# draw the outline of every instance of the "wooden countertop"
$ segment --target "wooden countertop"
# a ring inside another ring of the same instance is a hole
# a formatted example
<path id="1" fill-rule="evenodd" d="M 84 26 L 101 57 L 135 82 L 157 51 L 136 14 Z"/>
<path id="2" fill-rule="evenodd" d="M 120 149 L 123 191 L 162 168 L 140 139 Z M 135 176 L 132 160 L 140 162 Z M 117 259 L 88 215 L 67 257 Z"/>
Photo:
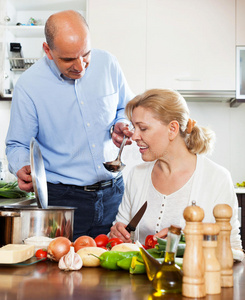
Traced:
<path id="1" fill-rule="evenodd" d="M 132 275 L 125 271 L 110 271 L 100 267 L 96 268 L 88 268 L 84 267 L 79 271 L 66 272 L 58 269 L 57 263 L 46 261 L 42 261 L 30 266 L 0 266 L 0 299 L 9 300 L 34 300 L 43 299 L 47 300 L 52 299 L 59 300 L 66 299 L 111 300 L 130 300 L 177 299 L 188 299 L 179 294 L 166 295 L 156 299 L 152 294 L 152 289 L 151 284 L 145 274 L 139 275 Z M 222 293 L 219 295 L 209 295 L 201 299 L 216 300 L 241 300 L 245 299 L 245 262 L 235 263 L 233 268 L 234 272 L 234 288 L 222 288 Z"/>

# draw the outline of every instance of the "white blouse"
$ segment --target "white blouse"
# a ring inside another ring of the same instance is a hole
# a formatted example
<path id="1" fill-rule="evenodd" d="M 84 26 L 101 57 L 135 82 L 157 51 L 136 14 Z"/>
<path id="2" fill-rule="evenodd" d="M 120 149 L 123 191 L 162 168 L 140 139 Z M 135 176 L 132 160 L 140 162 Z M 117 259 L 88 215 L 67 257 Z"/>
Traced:
<path id="1" fill-rule="evenodd" d="M 215 222 L 213 211 L 214 206 L 218 204 L 227 204 L 231 206 L 233 213 L 231 220 L 232 231 L 231 232 L 231 246 L 234 248 L 241 248 L 241 238 L 239 232 L 240 224 L 238 218 L 238 203 L 233 184 L 229 171 L 223 167 L 213 162 L 204 155 L 197 155 L 197 161 L 196 168 L 191 178 L 182 188 L 168 196 L 162 194 L 155 190 L 151 180 L 151 175 L 155 162 L 145 162 L 134 167 L 130 172 L 128 176 L 123 198 L 118 211 L 114 224 L 117 222 L 128 224 L 132 218 L 147 199 L 147 210 L 138 225 L 135 232 L 135 240 L 139 240 L 143 245 L 145 242 L 145 237 L 150 234 L 154 234 L 158 231 L 173 224 L 179 225 L 184 229 L 185 225 L 185 221 L 183 217 L 183 211 L 186 206 L 191 205 L 192 201 L 196 201 L 196 205 L 200 206 L 204 210 L 205 216 L 202 222 Z"/>

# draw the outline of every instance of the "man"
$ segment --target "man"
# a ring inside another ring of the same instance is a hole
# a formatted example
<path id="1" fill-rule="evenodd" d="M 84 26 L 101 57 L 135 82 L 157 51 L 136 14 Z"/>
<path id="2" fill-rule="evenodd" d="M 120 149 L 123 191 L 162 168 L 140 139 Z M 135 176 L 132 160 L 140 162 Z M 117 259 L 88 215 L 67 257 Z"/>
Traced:
<path id="1" fill-rule="evenodd" d="M 75 11 L 69 10 L 51 15 L 47 21 L 45 27 L 46 42 L 42 46 L 47 55 L 22 74 L 15 87 L 12 102 L 10 123 L 6 141 L 6 153 L 8 158 L 10 171 L 18 176 L 18 183 L 20 188 L 27 191 L 33 191 L 29 155 L 29 146 L 31 138 L 35 137 L 39 144 L 44 162 L 48 184 L 48 202 L 50 206 L 76 206 L 74 226 L 74 241 L 78 236 L 85 235 L 96 236 L 101 233 L 108 233 L 115 216 L 122 197 L 124 186 L 121 174 L 111 173 L 104 168 L 103 163 L 114 159 L 120 146 L 124 134 L 128 134 L 124 112 L 125 105 L 134 96 L 128 86 L 121 69 L 115 57 L 104 51 L 91 48 L 89 29 L 83 17 Z M 110 128 L 114 128 L 111 139 Z"/>

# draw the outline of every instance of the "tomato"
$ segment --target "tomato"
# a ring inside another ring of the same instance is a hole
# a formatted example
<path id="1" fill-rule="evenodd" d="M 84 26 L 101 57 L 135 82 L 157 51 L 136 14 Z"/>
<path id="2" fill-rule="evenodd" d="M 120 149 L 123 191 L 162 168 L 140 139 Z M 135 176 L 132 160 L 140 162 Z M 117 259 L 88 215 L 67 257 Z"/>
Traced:
<path id="1" fill-rule="evenodd" d="M 123 241 L 119 238 L 112 238 L 110 239 L 109 240 L 107 245 L 105 246 L 110 249 L 116 245 L 123 243 Z"/>
<path id="2" fill-rule="evenodd" d="M 158 242 L 154 240 L 153 241 L 153 236 L 155 235 L 148 235 L 145 240 L 145 245 L 146 249 L 154 248 L 155 246 Z"/>
<path id="3" fill-rule="evenodd" d="M 103 249 L 107 250 L 109 249 L 105 246 L 102 246 L 98 247 Z"/>
<path id="4" fill-rule="evenodd" d="M 109 237 L 108 236 L 104 234 L 101 234 L 99 235 L 94 239 L 96 243 L 97 247 L 106 247 L 106 245 L 107 245 L 109 241 Z"/>
<path id="5" fill-rule="evenodd" d="M 74 243 L 74 249 L 76 253 L 79 249 L 86 247 L 95 247 L 97 246 L 95 241 L 92 237 L 84 235 L 85 236 L 81 236 L 76 239 Z"/>
<path id="6" fill-rule="evenodd" d="M 37 249 L 35 256 L 38 258 L 46 258 L 47 260 L 47 250 L 45 249 L 39 249 L 38 251 Z"/>

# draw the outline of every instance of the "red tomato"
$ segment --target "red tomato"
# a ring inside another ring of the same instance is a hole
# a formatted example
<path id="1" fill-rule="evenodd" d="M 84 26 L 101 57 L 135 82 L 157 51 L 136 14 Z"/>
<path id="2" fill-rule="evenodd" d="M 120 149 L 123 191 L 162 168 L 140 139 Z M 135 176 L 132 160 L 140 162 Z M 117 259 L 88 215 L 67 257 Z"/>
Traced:
<path id="1" fill-rule="evenodd" d="M 154 240 L 153 241 L 153 236 L 155 235 L 148 235 L 145 240 L 145 245 L 146 249 L 154 248 L 155 246 L 158 242 Z"/>
<path id="2" fill-rule="evenodd" d="M 100 248 L 107 250 L 108 250 L 108 248 L 104 246 L 100 246 Z"/>
<path id="3" fill-rule="evenodd" d="M 97 246 L 95 241 L 92 237 L 86 236 L 81 236 L 77 238 L 74 243 L 74 249 L 76 253 L 79 249 L 86 247 L 95 247 Z"/>
<path id="4" fill-rule="evenodd" d="M 108 236 L 104 234 L 101 234 L 99 235 L 94 239 L 96 243 L 97 247 L 106 247 L 107 243 L 108 245 L 109 238 Z"/>
<path id="5" fill-rule="evenodd" d="M 38 251 L 37 249 L 35 256 L 38 258 L 46 258 L 47 260 L 47 250 L 45 249 L 39 249 Z"/>
<path id="6" fill-rule="evenodd" d="M 116 245 L 123 243 L 123 241 L 119 238 L 112 238 L 110 239 L 109 240 L 107 245 L 105 246 L 110 249 Z"/>

